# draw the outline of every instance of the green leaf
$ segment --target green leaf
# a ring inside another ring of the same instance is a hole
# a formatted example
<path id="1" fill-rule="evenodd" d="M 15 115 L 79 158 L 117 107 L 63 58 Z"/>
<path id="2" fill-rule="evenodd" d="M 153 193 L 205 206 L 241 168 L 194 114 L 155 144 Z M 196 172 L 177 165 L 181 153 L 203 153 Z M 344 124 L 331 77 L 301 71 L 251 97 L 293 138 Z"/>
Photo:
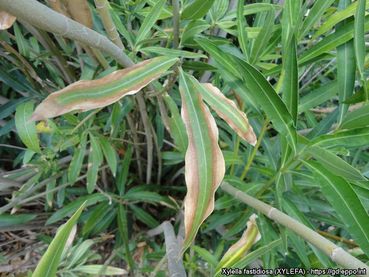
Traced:
<path id="1" fill-rule="evenodd" d="M 353 94 L 355 83 L 355 58 L 354 45 L 352 40 L 351 40 L 341 45 L 337 49 L 337 77 L 340 105 L 339 109 L 338 122 L 339 125 L 342 121 L 343 117 L 347 111 L 348 105 L 342 103 Z M 338 28 L 340 28 L 347 22 L 342 22 Z M 345 1 L 347 4 L 351 1 Z"/>
<path id="2" fill-rule="evenodd" d="M 356 147 L 367 146 L 369 143 L 369 128 L 356 128 L 358 129 L 343 130 L 337 131 L 331 134 L 323 135 L 311 141 L 311 145 L 318 145 L 327 148 L 343 146 L 344 147 L 349 147 L 351 148 Z"/>
<path id="3" fill-rule="evenodd" d="M 184 124 L 181 118 L 179 113 L 178 108 L 174 100 L 167 94 L 164 97 L 165 102 L 170 111 L 169 124 L 169 132 L 180 152 L 184 153 L 187 148 L 188 144 L 188 140 Z"/>
<path id="4" fill-rule="evenodd" d="M 197 39 L 198 43 L 208 52 L 209 52 L 216 62 L 217 66 L 230 74 L 233 74 L 233 78 L 238 78 L 244 81 L 243 85 L 247 87 L 248 95 L 242 95 L 246 90 L 236 90 L 236 92 L 240 94 L 241 97 L 250 98 L 253 103 L 257 103 L 265 112 L 271 120 L 275 128 L 282 134 L 286 136 L 294 153 L 296 150 L 296 132 L 294 126 L 293 120 L 286 106 L 270 84 L 260 72 L 248 63 L 236 58 L 221 50 L 209 40 L 205 39 Z"/>
<path id="5" fill-rule="evenodd" d="M 32 275 L 34 277 L 41 277 L 39 276 L 51 277 L 56 276 L 56 272 L 59 265 L 60 260 L 62 253 L 64 249 L 73 227 L 76 223 L 85 206 L 86 203 L 83 203 L 80 207 L 74 214 L 57 232 L 55 236 L 44 255 L 42 257 L 35 270 Z"/>
<path id="6" fill-rule="evenodd" d="M 358 1 L 356 1 L 344 9 L 340 10 L 336 12 L 327 19 L 320 27 L 316 32 L 313 37 L 313 39 L 315 39 L 325 33 L 332 29 L 335 25 L 344 20 L 354 15 L 356 10 L 357 10 L 358 5 Z M 349 3 L 351 2 L 350 0 Z"/>
<path id="7" fill-rule="evenodd" d="M 269 41 L 271 37 L 273 31 L 274 21 L 275 12 L 276 11 L 273 10 L 266 12 L 265 19 L 262 25 L 262 27 L 259 33 L 256 38 L 251 43 L 250 55 L 249 59 L 251 64 L 255 64 L 259 59 L 264 50 L 266 49 Z"/>
<path id="8" fill-rule="evenodd" d="M 100 144 L 97 138 L 90 133 L 89 135 L 90 139 L 90 151 L 88 159 L 87 172 L 87 189 L 88 193 L 92 193 L 95 189 L 96 184 L 98 176 L 98 172 L 103 160 L 103 156 Z"/>
<path id="9" fill-rule="evenodd" d="M 114 148 L 111 144 L 105 137 L 101 136 L 99 136 L 99 140 L 102 151 L 107 162 L 114 177 L 116 176 L 117 168 L 117 154 Z"/>
<path id="10" fill-rule="evenodd" d="M 330 172 L 317 163 L 315 162 L 304 162 L 309 168 L 316 175 L 324 195 L 333 207 L 345 225 L 347 229 L 364 252 L 369 256 L 369 229 L 367 228 L 369 225 L 369 215 L 362 205 L 360 200 L 351 186 L 347 181 L 333 173 Z"/>
<path id="11" fill-rule="evenodd" d="M 270 84 L 265 78 L 262 74 L 249 64 L 245 62 L 241 62 L 242 68 L 244 75 L 245 84 L 248 88 L 251 93 L 251 98 L 253 98 L 255 103 L 258 103 L 268 116 L 271 120 L 276 130 L 280 132 L 283 135 L 285 135 L 294 153 L 296 152 L 296 131 L 294 125 L 293 119 L 286 106 Z"/>
<path id="12" fill-rule="evenodd" d="M 198 255 L 201 258 L 205 261 L 212 265 L 214 267 L 216 267 L 218 263 L 218 261 L 215 256 L 211 254 L 208 250 L 200 247 L 194 244 L 193 249 Z"/>
<path id="13" fill-rule="evenodd" d="M 284 78 L 282 99 L 283 99 L 288 109 L 292 116 L 294 122 L 296 125 L 298 112 L 299 88 L 298 72 L 297 57 L 295 36 L 292 37 L 287 44 L 286 47 L 287 50 L 284 56 L 285 58 L 284 69 L 285 73 Z"/>
<path id="14" fill-rule="evenodd" d="M 194 0 L 192 3 L 187 6 L 186 6 L 181 15 L 181 19 L 187 20 L 190 19 L 197 19 L 201 18 L 205 15 L 206 15 L 209 10 L 213 4 L 215 0 Z"/>
<path id="15" fill-rule="evenodd" d="M 359 170 L 358 170 L 342 159 L 330 151 L 324 149 L 320 147 L 314 146 L 316 147 L 308 147 L 305 151 L 310 154 L 323 166 L 328 170 L 350 181 L 366 181 L 367 179 L 361 174 Z"/>
<path id="16" fill-rule="evenodd" d="M 33 111 L 34 102 L 30 101 L 25 103 L 21 103 L 16 109 L 15 120 L 15 125 L 17 129 L 18 134 L 24 144 L 31 150 L 40 154 L 41 150 L 39 144 L 39 140 L 37 134 L 35 124 L 34 122 L 30 122 L 29 119 Z"/>
<path id="17" fill-rule="evenodd" d="M 342 130 L 343 129 L 351 129 L 365 127 L 369 125 L 369 121 L 367 120 L 369 117 L 369 105 L 364 105 L 358 109 L 351 112 L 347 113 L 341 125 Z"/>
<path id="18" fill-rule="evenodd" d="M 7 214 L 1 214 L 0 217 L 0 231 L 1 229 L 1 228 L 8 227 L 25 224 L 26 223 L 32 220 L 38 216 L 35 214 L 11 214 L 13 215 Z"/>
<path id="19" fill-rule="evenodd" d="M 354 23 L 355 31 L 354 40 L 356 59 L 359 72 L 362 77 L 364 73 L 364 70 L 365 52 L 365 30 L 364 26 L 365 22 L 365 11 L 366 1 L 364 0 L 359 0 L 355 3 L 357 3 L 357 8 L 355 14 L 355 25 Z"/>
<path id="20" fill-rule="evenodd" d="M 129 274 L 126 270 L 119 268 L 111 266 L 101 265 L 81 265 L 72 269 L 74 270 L 72 271 L 85 273 L 89 275 L 97 275 L 102 276 L 100 275 L 114 276 L 118 275 L 120 276 Z"/>
<path id="21" fill-rule="evenodd" d="M 315 0 L 313 6 L 310 10 L 308 15 L 301 26 L 299 34 L 299 38 L 303 38 L 319 20 L 326 10 L 332 5 L 335 0 Z"/>
<path id="22" fill-rule="evenodd" d="M 184 27 L 184 29 L 181 38 L 181 45 L 187 41 L 192 38 L 196 35 L 210 28 L 210 24 L 208 23 L 204 20 L 194 20 L 190 22 Z"/>
<path id="23" fill-rule="evenodd" d="M 135 205 L 129 205 L 129 206 L 132 211 L 134 215 L 137 219 L 145 224 L 150 228 L 154 228 L 158 226 L 160 224 L 157 220 L 144 210 L 140 208 Z"/>
<path id="24" fill-rule="evenodd" d="M 330 51 L 335 48 L 350 40 L 354 37 L 354 22 L 352 21 L 342 27 L 336 32 L 332 34 L 327 36 L 306 51 L 304 53 L 299 59 L 299 65 L 305 64 L 311 62 L 317 57 L 325 53 Z M 369 31 L 369 16 L 365 16 L 365 31 Z"/>
<path id="25" fill-rule="evenodd" d="M 355 13 L 354 28 L 354 43 L 356 62 L 365 94 L 365 100 L 368 100 L 368 92 L 366 86 L 366 78 L 364 74 L 364 68 L 366 51 L 365 40 L 365 31 L 367 31 L 364 26 L 366 18 L 365 16 L 366 2 L 365 0 L 358 0 L 357 3 L 358 3 L 357 8 Z"/>
<path id="26" fill-rule="evenodd" d="M 77 179 L 80 174 L 83 163 L 84 157 L 86 153 L 87 136 L 88 135 L 84 133 L 82 136 L 79 146 L 74 148 L 75 151 L 73 155 L 72 160 L 69 166 L 68 171 L 68 181 L 73 184 Z"/>
<path id="27" fill-rule="evenodd" d="M 203 102 L 201 96 L 198 90 L 199 83 L 195 86 L 191 80 L 191 76 L 180 70 L 179 85 L 182 102 L 182 117 L 185 124 L 189 143 L 186 153 L 185 162 L 185 177 L 187 189 L 187 193 L 184 204 L 185 210 L 184 216 L 185 228 L 185 239 L 183 245 L 183 252 L 187 249 L 194 239 L 202 223 L 212 212 L 214 208 L 214 194 L 223 179 L 225 170 L 224 158 L 218 144 L 218 130 L 215 121 L 210 112 Z"/>
<path id="28" fill-rule="evenodd" d="M 150 47 L 141 48 L 140 51 L 144 53 L 152 53 L 168 57 L 174 57 L 193 58 L 191 59 L 200 58 L 206 58 L 206 56 L 202 54 L 188 51 L 173 49 L 172 49 L 161 47 L 152 46 Z"/>
<path id="29" fill-rule="evenodd" d="M 62 208 L 58 210 L 46 221 L 46 225 L 49 225 L 54 223 L 62 219 L 76 211 L 81 205 L 82 203 L 86 202 L 85 205 L 87 207 L 95 204 L 100 201 L 107 200 L 107 197 L 99 193 L 94 193 L 96 194 L 87 195 L 80 197 L 72 202 L 66 205 Z"/>
<path id="30" fill-rule="evenodd" d="M 247 61 L 249 61 L 249 48 L 248 43 L 249 45 L 248 35 L 246 29 L 247 23 L 245 18 L 243 14 L 244 6 L 244 0 L 238 0 L 237 11 L 237 25 L 238 39 L 240 47 Z"/>
<path id="31" fill-rule="evenodd" d="M 316 107 L 330 99 L 337 94 L 338 87 L 337 86 L 337 82 L 333 81 L 332 82 L 322 85 L 318 88 L 314 90 L 313 90 L 304 96 L 300 99 L 300 103 L 298 109 L 299 112 L 303 112 L 307 111 L 312 108 Z"/>
<path id="32" fill-rule="evenodd" d="M 150 31 L 153 27 L 155 23 L 158 19 L 163 8 L 166 2 L 166 0 L 158 0 L 154 6 L 152 8 L 150 12 L 145 18 L 137 34 L 136 39 L 136 44 L 135 42 L 136 47 L 142 40 L 146 39 Z"/>

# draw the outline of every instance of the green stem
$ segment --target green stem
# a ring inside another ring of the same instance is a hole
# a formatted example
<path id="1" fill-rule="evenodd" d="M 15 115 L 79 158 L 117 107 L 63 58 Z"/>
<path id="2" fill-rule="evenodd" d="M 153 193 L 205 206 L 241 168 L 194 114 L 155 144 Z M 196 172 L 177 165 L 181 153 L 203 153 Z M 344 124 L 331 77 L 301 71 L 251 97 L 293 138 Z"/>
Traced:
<path id="1" fill-rule="evenodd" d="M 178 48 L 179 42 L 179 19 L 180 21 L 179 14 L 179 0 L 172 0 L 173 12 L 173 48 Z"/>
<path id="2" fill-rule="evenodd" d="M 267 117 L 266 120 L 265 120 L 261 130 L 256 144 L 252 151 L 251 155 L 248 160 L 242 173 L 240 179 L 243 180 L 244 180 L 248 172 L 255 157 L 262 140 L 265 134 L 269 123 L 269 119 Z"/>
<path id="3" fill-rule="evenodd" d="M 275 208 L 259 200 L 248 195 L 225 182 L 223 182 L 221 186 L 222 190 L 223 190 L 242 202 L 250 206 L 256 210 L 262 213 L 269 218 L 291 230 L 308 242 L 315 246 L 331 258 L 331 260 L 345 268 L 365 268 L 368 273 L 364 276 L 369 276 L 369 267 L 365 264 L 345 251 L 340 247 L 337 246 L 333 243 L 319 234 L 301 223 Z"/>

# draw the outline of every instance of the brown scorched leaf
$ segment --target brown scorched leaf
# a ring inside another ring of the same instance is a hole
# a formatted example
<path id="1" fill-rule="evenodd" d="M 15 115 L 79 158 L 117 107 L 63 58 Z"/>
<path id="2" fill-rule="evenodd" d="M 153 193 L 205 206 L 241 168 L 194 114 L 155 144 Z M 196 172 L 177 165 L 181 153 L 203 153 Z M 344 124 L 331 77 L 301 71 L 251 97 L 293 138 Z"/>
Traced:
<path id="1" fill-rule="evenodd" d="M 214 198 L 215 192 L 223 179 L 225 171 L 225 162 L 220 148 L 218 144 L 218 130 L 215 121 L 206 105 L 203 103 L 201 95 L 191 81 L 191 76 L 180 70 L 179 85 L 182 102 L 182 117 L 184 121 L 188 137 L 188 146 L 185 158 L 185 178 L 187 189 L 187 194 L 184 201 L 184 206 L 185 212 L 184 216 L 185 228 L 185 239 L 183 247 L 183 252 L 188 248 L 194 239 L 202 223 L 212 212 L 214 208 Z"/>
<path id="2" fill-rule="evenodd" d="M 256 220 L 257 216 L 254 214 L 251 215 L 247 224 L 247 228 L 244 232 L 242 236 L 236 243 L 232 245 L 224 255 L 217 267 L 216 272 L 219 273 L 222 268 L 230 268 L 236 264 L 251 248 L 256 242 L 260 240 L 261 236 L 259 232 L 258 228 L 256 224 Z"/>
<path id="3" fill-rule="evenodd" d="M 37 107 L 30 120 L 41 120 L 55 117 L 73 111 L 84 111 L 104 107 L 113 103 L 125 96 L 135 94 L 151 82 L 157 79 L 173 65 L 177 62 L 178 58 L 157 57 L 140 63 L 129 68 L 116 71 L 100 79 L 88 81 L 84 80 L 74 83 L 50 95 L 40 104 Z"/>
<path id="4" fill-rule="evenodd" d="M 249 123 L 246 114 L 239 109 L 233 101 L 224 96 L 220 90 L 216 87 L 209 83 L 199 84 L 196 79 L 192 77 L 191 79 L 195 86 L 197 86 L 199 91 L 204 99 L 218 115 L 220 117 L 227 122 L 230 127 L 243 139 L 252 145 L 255 146 L 257 139 L 252 127 Z"/>

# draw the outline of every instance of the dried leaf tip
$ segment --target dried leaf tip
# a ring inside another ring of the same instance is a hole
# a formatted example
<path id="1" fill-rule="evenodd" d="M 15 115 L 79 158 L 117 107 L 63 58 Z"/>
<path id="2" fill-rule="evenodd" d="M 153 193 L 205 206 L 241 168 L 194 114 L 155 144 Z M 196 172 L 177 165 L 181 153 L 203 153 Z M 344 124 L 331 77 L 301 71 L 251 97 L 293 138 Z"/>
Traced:
<path id="1" fill-rule="evenodd" d="M 248 119 L 246 115 L 243 111 L 238 108 L 234 101 L 229 99 L 216 87 L 210 83 L 201 84 L 200 93 L 204 99 L 218 115 L 220 117 L 236 132 L 239 136 L 250 144 L 254 146 L 256 145 L 257 139 L 252 127 L 249 123 Z"/>
<path id="2" fill-rule="evenodd" d="M 0 9 L 0 30 L 5 30 L 11 27 L 14 23 L 16 19 L 16 17 L 4 11 L 1 11 Z"/>
<path id="3" fill-rule="evenodd" d="M 235 266 L 241 259 L 251 248 L 256 242 L 260 240 L 261 236 L 256 223 L 257 214 L 252 214 L 249 219 L 247 223 L 247 228 L 240 239 L 228 249 L 219 263 L 216 270 L 218 276 L 221 269 L 227 267 L 227 268 Z"/>

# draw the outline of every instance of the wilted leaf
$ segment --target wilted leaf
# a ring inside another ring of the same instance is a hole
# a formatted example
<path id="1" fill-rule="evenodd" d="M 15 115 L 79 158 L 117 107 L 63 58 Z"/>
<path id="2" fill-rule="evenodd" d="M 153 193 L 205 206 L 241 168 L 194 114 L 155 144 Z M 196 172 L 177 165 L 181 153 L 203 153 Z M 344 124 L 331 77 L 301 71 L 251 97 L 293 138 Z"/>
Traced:
<path id="1" fill-rule="evenodd" d="M 256 137 L 252 127 L 251 126 L 248 121 L 246 114 L 239 109 L 233 101 L 224 96 L 218 88 L 209 83 L 201 84 L 194 78 L 190 76 L 190 80 L 193 86 L 197 88 L 197 90 L 201 95 L 206 102 L 214 109 L 217 114 L 228 123 L 230 127 L 236 131 L 238 135 L 249 143 L 254 146 L 256 143 Z"/>
<path id="2" fill-rule="evenodd" d="M 261 237 L 258 228 L 256 224 L 256 220 L 257 216 L 253 213 L 247 223 L 247 228 L 244 232 L 242 236 L 236 243 L 232 245 L 224 255 L 217 267 L 216 272 L 218 272 L 223 268 L 230 268 L 242 258 L 250 249 Z"/>
<path id="3" fill-rule="evenodd" d="M 135 94 L 152 81 L 157 79 L 173 65 L 178 59 L 174 58 L 159 57 L 144 61 L 126 69 L 116 71 L 100 79 L 88 81 L 83 80 L 72 84 L 48 96 L 36 109 L 31 119 L 36 120 L 55 117 L 73 111 L 80 110 L 84 111 L 104 107 L 113 103 L 125 96 Z"/>
<path id="4" fill-rule="evenodd" d="M 11 27 L 15 21 L 16 19 L 16 17 L 4 11 L 1 11 L 0 9 L 0 30 L 5 30 Z"/>
<path id="5" fill-rule="evenodd" d="M 185 177 L 187 189 L 187 194 L 184 202 L 185 212 L 185 239 L 183 249 L 184 252 L 194 239 L 199 228 L 203 221 L 210 215 L 214 208 L 214 195 L 224 176 L 225 170 L 225 165 L 223 156 L 218 144 L 218 130 L 214 119 L 209 110 L 202 101 L 201 95 L 191 81 L 190 76 L 186 74 L 181 69 L 180 74 L 179 84 L 182 101 L 182 117 L 185 123 L 189 142 L 185 158 Z"/>

